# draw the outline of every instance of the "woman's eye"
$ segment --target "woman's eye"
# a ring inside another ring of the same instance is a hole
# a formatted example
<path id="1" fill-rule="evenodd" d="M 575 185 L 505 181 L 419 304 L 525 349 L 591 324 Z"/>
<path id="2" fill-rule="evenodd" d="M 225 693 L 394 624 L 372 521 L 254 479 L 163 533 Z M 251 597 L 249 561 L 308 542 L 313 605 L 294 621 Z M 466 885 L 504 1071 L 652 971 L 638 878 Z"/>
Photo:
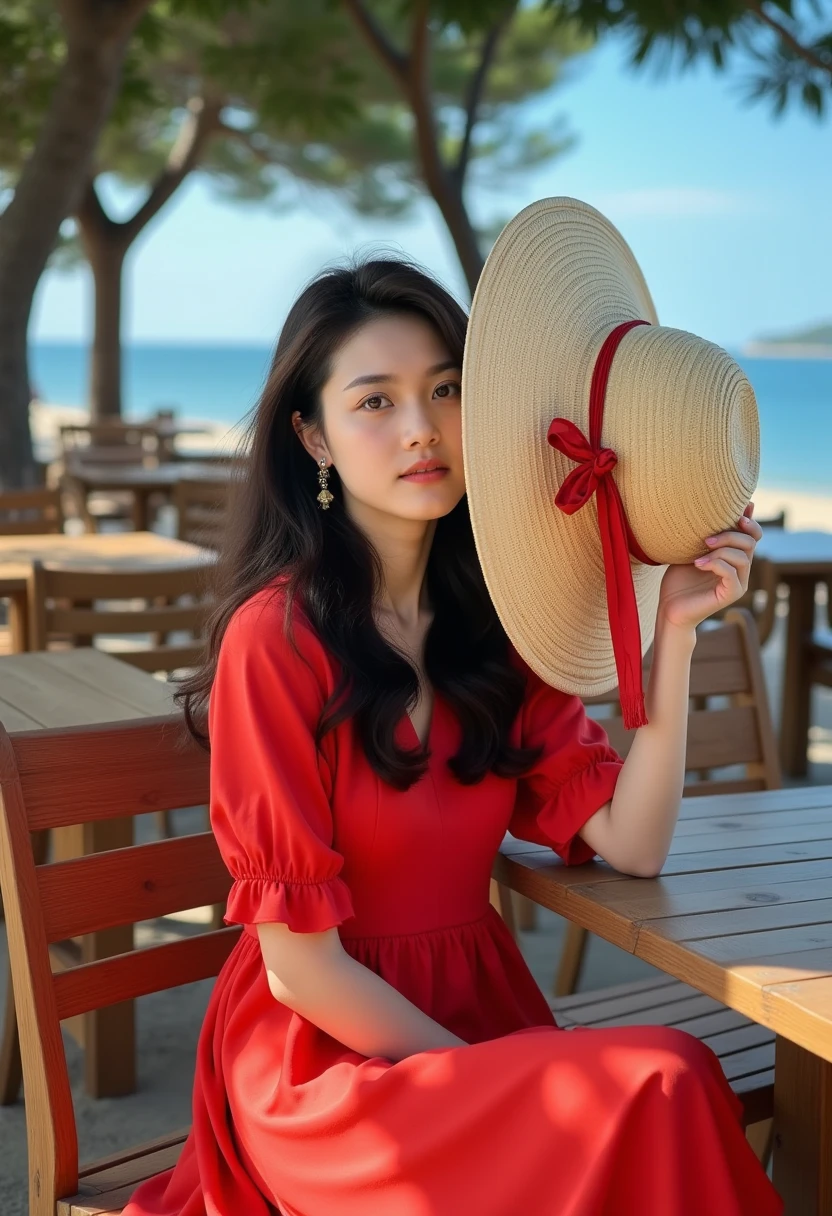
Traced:
<path id="1" fill-rule="evenodd" d="M 461 391 L 461 385 L 457 382 L 446 382 L 439 385 L 435 390 L 435 394 L 446 399 L 455 395 L 459 395 Z"/>
<path id="2" fill-rule="evenodd" d="M 379 408 L 383 405 L 387 398 L 380 394 L 375 394 L 365 399 L 362 403 L 362 408 L 367 407 L 369 412 L 378 412 Z"/>

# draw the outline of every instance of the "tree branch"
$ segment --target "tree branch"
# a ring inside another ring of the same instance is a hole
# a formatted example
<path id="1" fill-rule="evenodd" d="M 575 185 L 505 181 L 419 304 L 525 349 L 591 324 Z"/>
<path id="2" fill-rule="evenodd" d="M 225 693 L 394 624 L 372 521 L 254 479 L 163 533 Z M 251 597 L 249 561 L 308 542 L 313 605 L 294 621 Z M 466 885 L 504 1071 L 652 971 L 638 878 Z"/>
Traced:
<path id="1" fill-rule="evenodd" d="M 791 51 L 811 66 L 832 76 L 832 61 L 825 60 L 818 56 L 811 48 L 806 46 L 797 39 L 788 28 L 767 12 L 763 7 L 762 3 L 756 2 L 748 5 L 750 12 L 762 23 L 772 30 Z"/>
<path id="2" fill-rule="evenodd" d="M 174 194 L 185 178 L 199 163 L 207 143 L 220 127 L 220 116 L 224 102 L 214 97 L 200 96 L 190 100 L 187 107 L 188 113 L 171 150 L 164 168 L 157 178 L 144 202 L 132 217 L 120 226 L 129 244 Z"/>
<path id="3" fill-rule="evenodd" d="M 112 230 L 118 226 L 106 212 L 97 192 L 94 178 L 90 178 L 86 184 L 80 201 L 75 210 L 81 242 L 88 260 L 92 258 L 92 243 L 96 238 L 103 239 L 110 235 Z"/>
<path id="4" fill-rule="evenodd" d="M 403 84 L 407 78 L 409 67 L 407 56 L 398 50 L 388 38 L 380 25 L 360 0 L 343 0 L 345 7 L 370 48 L 388 69 L 398 83 Z"/>
<path id="5" fill-rule="evenodd" d="M 512 4 L 504 16 L 489 29 L 484 41 L 480 60 L 470 80 L 466 108 L 465 128 L 456 163 L 453 170 L 454 175 L 461 184 L 465 176 L 470 155 L 472 134 L 477 120 L 477 114 L 482 98 L 488 73 L 493 62 L 499 41 L 513 18 L 517 4 Z"/>

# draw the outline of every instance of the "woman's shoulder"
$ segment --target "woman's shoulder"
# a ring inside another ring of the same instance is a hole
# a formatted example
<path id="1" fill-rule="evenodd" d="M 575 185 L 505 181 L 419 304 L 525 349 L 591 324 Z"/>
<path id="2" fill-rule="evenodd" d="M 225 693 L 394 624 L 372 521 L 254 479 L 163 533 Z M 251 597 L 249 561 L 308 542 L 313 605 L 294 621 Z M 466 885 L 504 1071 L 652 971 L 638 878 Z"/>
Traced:
<path id="1" fill-rule="evenodd" d="M 234 612 L 229 621 L 223 636 L 221 650 L 287 661 L 294 655 L 319 665 L 326 660 L 326 652 L 322 642 L 297 596 L 290 596 L 287 577 L 283 576 L 273 580 L 244 601 Z"/>

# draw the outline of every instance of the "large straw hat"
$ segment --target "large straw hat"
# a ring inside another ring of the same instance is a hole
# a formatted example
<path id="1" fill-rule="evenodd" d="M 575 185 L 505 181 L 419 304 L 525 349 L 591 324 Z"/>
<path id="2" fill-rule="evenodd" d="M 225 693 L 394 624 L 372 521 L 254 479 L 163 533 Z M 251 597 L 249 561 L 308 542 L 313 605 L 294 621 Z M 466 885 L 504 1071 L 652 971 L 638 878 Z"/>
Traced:
<path id="1" fill-rule="evenodd" d="M 756 485 L 759 468 L 759 425 L 754 392 L 740 368 L 723 350 L 693 335 L 659 326 L 653 302 L 635 258 L 619 232 L 594 208 L 571 198 L 550 198 L 525 207 L 503 230 L 486 262 L 472 304 L 463 369 L 463 447 L 467 491 L 475 541 L 488 589 L 503 625 L 520 655 L 544 680 L 566 692 L 590 697 L 620 685 L 625 716 L 631 726 L 643 721 L 641 658 L 652 642 L 660 584 L 666 563 L 688 563 L 705 552 L 704 537 L 736 525 Z M 590 435 L 590 393 L 595 394 L 601 437 Z"/>

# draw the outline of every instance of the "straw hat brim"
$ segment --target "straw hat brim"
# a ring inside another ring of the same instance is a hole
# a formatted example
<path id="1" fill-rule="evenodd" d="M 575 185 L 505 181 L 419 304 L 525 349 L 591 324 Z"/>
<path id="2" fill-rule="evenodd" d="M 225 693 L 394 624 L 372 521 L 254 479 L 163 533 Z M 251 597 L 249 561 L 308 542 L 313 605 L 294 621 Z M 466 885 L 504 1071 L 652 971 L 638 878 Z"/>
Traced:
<path id="1" fill-rule="evenodd" d="M 566 692 L 586 697 L 611 690 L 617 682 L 605 591 L 604 567 L 594 498 L 570 517 L 553 505 L 557 490 L 574 465 L 547 443 L 547 430 L 556 415 L 586 422 L 592 369 L 601 344 L 616 324 L 638 318 L 657 325 L 656 309 L 636 260 L 620 234 L 599 212 L 575 199 L 542 199 L 523 210 L 503 231 L 487 260 L 472 303 L 463 368 L 463 455 L 470 516 L 484 578 L 497 613 L 518 653 L 544 680 Z M 664 566 L 648 566 L 631 560 L 644 652 L 651 644 Z"/>

